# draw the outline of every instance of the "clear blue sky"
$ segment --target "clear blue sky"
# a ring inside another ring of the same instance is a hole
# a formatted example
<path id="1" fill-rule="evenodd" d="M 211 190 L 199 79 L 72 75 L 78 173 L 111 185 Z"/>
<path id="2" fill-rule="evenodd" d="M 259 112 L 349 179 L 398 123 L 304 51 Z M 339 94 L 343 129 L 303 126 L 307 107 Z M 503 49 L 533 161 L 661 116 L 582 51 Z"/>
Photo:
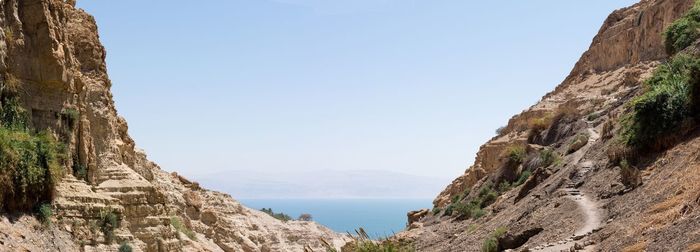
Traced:
<path id="1" fill-rule="evenodd" d="M 79 0 L 78 5 L 96 17 L 102 41 L 108 50 L 107 61 L 118 111 L 129 121 L 129 130 L 139 146 L 165 169 L 194 177 L 230 169 L 275 171 L 316 170 L 384 170 L 442 178 L 446 184 L 470 165 L 479 146 L 494 135 L 494 131 L 513 115 L 533 104 L 563 80 L 611 11 L 631 4 L 636 1 L 585 0 L 483 1 L 446 0 L 432 1 L 398 0 L 211 0 L 207 1 L 139 0 L 100 1 Z"/>

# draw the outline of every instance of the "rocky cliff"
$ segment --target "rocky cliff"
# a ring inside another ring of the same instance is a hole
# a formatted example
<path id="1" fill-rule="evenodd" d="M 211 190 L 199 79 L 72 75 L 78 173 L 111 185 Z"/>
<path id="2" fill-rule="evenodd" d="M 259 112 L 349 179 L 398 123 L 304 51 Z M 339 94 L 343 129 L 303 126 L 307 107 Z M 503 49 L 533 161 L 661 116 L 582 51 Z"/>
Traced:
<path id="1" fill-rule="evenodd" d="M 33 216 L 5 212 L 0 223 L 0 251 L 116 251 L 119 244 L 129 244 L 136 251 L 301 251 L 306 248 L 322 249 L 322 239 L 338 247 L 345 243 L 347 238 L 315 223 L 298 221 L 281 222 L 261 212 L 244 207 L 228 195 L 207 190 L 180 176 L 163 171 L 140 151 L 129 136 L 126 121 L 117 114 L 110 90 L 111 83 L 106 72 L 105 51 L 99 41 L 96 23 L 90 15 L 75 7 L 75 0 L 0 0 L 0 71 L 2 82 L 0 86 L 14 89 L 20 106 L 29 118 L 27 126 L 35 131 L 47 131 L 65 146 L 66 157 L 62 167 L 66 173 L 56 185 L 53 195 L 51 225 L 43 227 Z"/>
<path id="2" fill-rule="evenodd" d="M 632 6 L 615 11 L 605 20 L 601 29 L 568 77 L 552 92 L 546 95 L 536 104 L 512 118 L 499 134 L 480 148 L 475 163 L 441 192 L 434 201 L 434 210 L 409 213 L 410 229 L 396 236 L 394 240 L 413 243 L 420 251 L 493 251 L 509 249 L 527 251 L 700 251 L 700 197 L 698 185 L 694 182 L 700 175 L 697 150 L 700 143 L 696 130 L 679 130 L 669 148 L 643 153 L 634 164 L 617 160 L 616 153 L 620 153 L 619 134 L 633 106 L 633 100 L 647 90 L 643 82 L 670 58 L 664 43 L 664 32 L 670 24 L 687 13 L 694 4 L 693 0 L 644 0 Z M 685 50 L 697 53 L 697 42 Z"/>

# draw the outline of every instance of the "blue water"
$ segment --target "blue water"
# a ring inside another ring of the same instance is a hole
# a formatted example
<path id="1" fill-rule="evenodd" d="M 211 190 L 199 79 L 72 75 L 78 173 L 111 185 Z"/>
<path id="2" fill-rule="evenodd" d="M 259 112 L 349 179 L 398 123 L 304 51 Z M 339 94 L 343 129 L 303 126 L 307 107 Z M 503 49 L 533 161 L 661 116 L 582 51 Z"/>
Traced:
<path id="1" fill-rule="evenodd" d="M 407 220 L 406 215 L 408 211 L 432 207 L 432 199 L 279 199 L 243 199 L 239 202 L 253 209 L 272 208 L 274 212 L 283 212 L 296 219 L 302 212 L 313 215 L 313 220 L 338 232 L 350 232 L 354 234 L 355 229 L 362 227 L 374 238 L 385 237 L 405 229 Z"/>

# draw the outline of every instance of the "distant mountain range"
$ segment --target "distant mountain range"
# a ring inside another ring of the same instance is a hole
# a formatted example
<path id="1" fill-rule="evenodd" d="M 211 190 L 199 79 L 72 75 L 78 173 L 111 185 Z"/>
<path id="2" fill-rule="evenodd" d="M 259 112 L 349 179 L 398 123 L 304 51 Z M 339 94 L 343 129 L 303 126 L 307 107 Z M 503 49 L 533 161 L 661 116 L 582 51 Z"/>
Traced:
<path id="1" fill-rule="evenodd" d="M 335 170 L 313 171 L 296 171 L 276 172 L 232 170 L 204 175 L 194 175 L 195 180 L 200 182 L 203 186 L 231 194 L 234 198 L 370 198 L 434 198 L 449 180 L 424 176 L 418 176 L 395 172 L 361 170 L 363 171 L 341 171 Z"/>

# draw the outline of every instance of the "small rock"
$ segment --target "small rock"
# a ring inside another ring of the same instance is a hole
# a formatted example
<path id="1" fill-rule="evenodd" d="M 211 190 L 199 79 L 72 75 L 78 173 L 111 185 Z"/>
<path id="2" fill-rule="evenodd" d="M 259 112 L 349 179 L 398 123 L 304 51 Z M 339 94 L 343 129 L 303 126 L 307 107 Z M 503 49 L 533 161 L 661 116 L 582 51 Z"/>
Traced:
<path id="1" fill-rule="evenodd" d="M 572 238 L 572 239 L 577 241 L 580 240 L 586 236 L 584 235 L 574 235 Z"/>
<path id="2" fill-rule="evenodd" d="M 573 248 L 576 250 L 580 250 L 584 249 L 584 246 L 578 243 L 575 243 Z"/>

